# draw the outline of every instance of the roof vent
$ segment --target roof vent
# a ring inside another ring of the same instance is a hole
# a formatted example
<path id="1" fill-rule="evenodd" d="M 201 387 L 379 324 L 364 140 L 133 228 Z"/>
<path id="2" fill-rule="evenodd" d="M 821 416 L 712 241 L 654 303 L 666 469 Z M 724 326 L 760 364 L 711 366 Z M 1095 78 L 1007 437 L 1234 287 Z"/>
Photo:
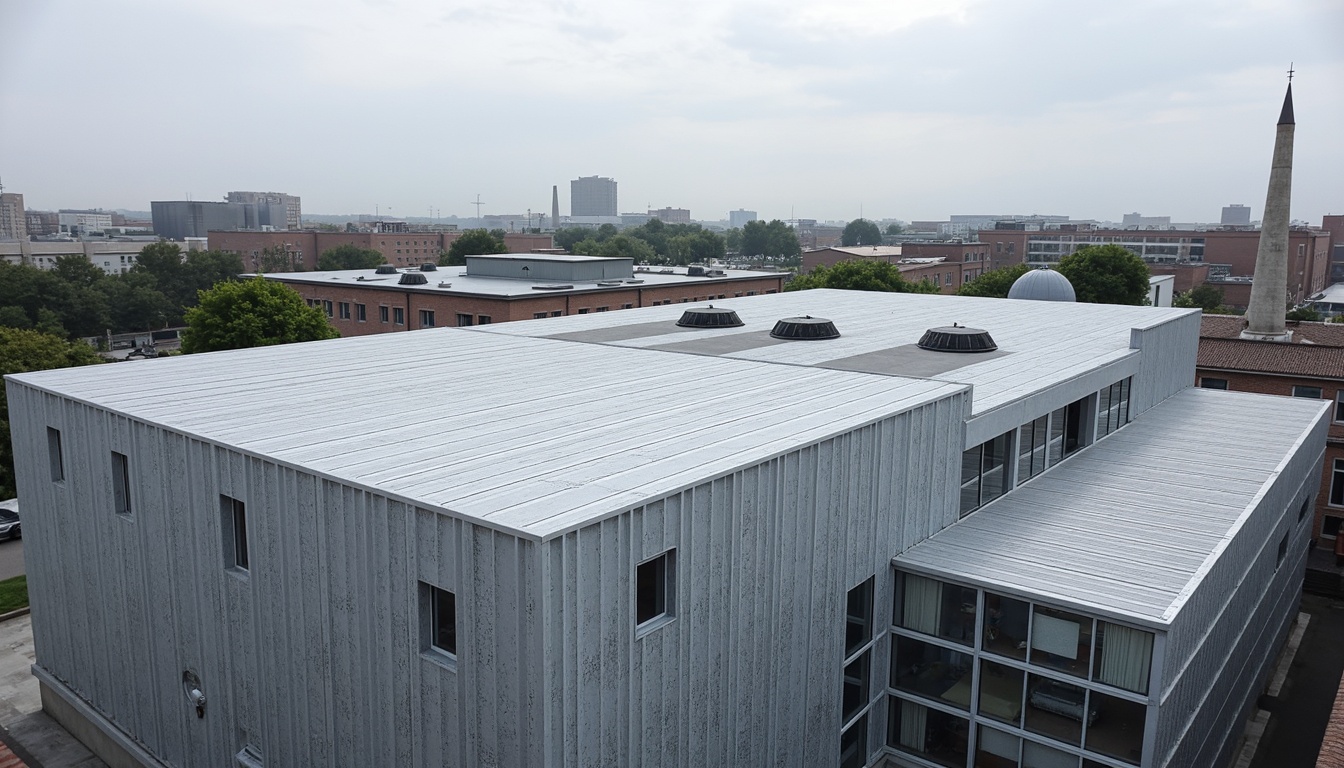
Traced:
<path id="1" fill-rule="evenodd" d="M 398 270 L 394 265 L 388 264 L 380 265 L 375 269 L 375 274 L 382 275 L 386 275 L 397 274 Z"/>
<path id="2" fill-rule="evenodd" d="M 430 272 L 437 271 L 437 266 L 435 263 L 425 262 L 427 263 L 422 263 L 419 269 L 422 272 Z"/>
<path id="3" fill-rule="evenodd" d="M 439 288 L 451 288 L 452 284 L 453 283 L 445 281 L 441 281 L 437 284 Z"/>
<path id="4" fill-rule="evenodd" d="M 770 334 L 774 338 L 788 340 L 820 340 L 838 338 L 840 334 L 832 321 L 822 318 L 814 318 L 810 316 L 786 318 L 779 320 L 775 325 Z"/>
<path id="5" fill-rule="evenodd" d="M 694 308 L 686 310 L 676 324 L 680 327 L 705 328 L 739 327 L 744 325 L 735 311 L 727 308 L 715 308 L 712 304 L 705 308 Z"/>
<path id="6" fill-rule="evenodd" d="M 402 274 L 398 282 L 399 285 L 422 285 L 427 284 L 428 280 L 424 274 L 417 272 L 410 272 Z"/>
<path id="7" fill-rule="evenodd" d="M 532 286 L 533 290 L 549 291 L 573 289 L 573 284 L 541 284 Z"/>
<path id="8" fill-rule="evenodd" d="M 930 328 L 918 342 L 917 346 L 927 350 L 945 352 L 972 353 L 990 352 L 997 350 L 997 346 L 988 332 L 982 329 L 971 328 L 954 324 L 950 327 Z"/>
<path id="9" fill-rule="evenodd" d="M 622 280 L 604 280 L 602 281 L 598 281 L 596 285 L 603 286 L 618 286 L 622 284 Z"/>

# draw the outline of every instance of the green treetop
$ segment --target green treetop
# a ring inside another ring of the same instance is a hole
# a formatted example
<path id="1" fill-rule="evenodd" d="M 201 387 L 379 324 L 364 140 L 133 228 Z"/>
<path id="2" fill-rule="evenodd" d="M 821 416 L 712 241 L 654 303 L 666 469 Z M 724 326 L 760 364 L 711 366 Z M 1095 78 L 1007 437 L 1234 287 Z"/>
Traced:
<path id="1" fill-rule="evenodd" d="M 439 266 L 459 266 L 465 264 L 465 257 L 471 255 L 487 255 L 507 252 L 507 248 L 504 243 L 502 233 L 493 233 L 484 229 L 466 230 L 462 235 L 454 240 L 439 261 Z"/>
<path id="2" fill-rule="evenodd" d="M 997 298 L 1006 298 L 1013 283 L 1030 269 L 1027 264 L 1017 264 L 988 271 L 983 273 L 974 279 L 962 285 L 958 291 L 958 295 Z"/>
<path id="3" fill-rule="evenodd" d="M 827 288 L 853 290 L 935 294 L 941 291 L 932 281 L 911 282 L 902 277 L 896 264 L 876 259 L 849 259 L 830 267 L 818 266 L 807 274 L 794 277 L 785 287 L 785 291 L 806 290 L 816 288 Z"/>
<path id="4" fill-rule="evenodd" d="M 1055 269 L 1072 283 L 1078 303 L 1142 305 L 1148 300 L 1150 274 L 1147 264 L 1131 251 L 1113 244 L 1083 246 L 1061 260 Z"/>
<path id="5" fill-rule="evenodd" d="M 372 249 L 361 248 L 352 244 L 344 244 L 329 249 L 321 254 L 317 264 L 317 269 L 325 271 L 365 269 L 372 269 L 386 262 L 382 253 Z"/>
<path id="6" fill-rule="evenodd" d="M 263 346 L 335 338 L 340 335 L 328 322 L 320 308 L 308 306 L 297 292 L 281 283 L 258 277 L 249 280 L 220 283 L 200 295 L 200 304 L 186 312 L 187 329 L 183 332 L 182 347 L 183 353 L 192 353 Z"/>
<path id="7" fill-rule="evenodd" d="M 844 227 L 841 237 L 841 245 L 845 247 L 872 245 L 880 245 L 882 241 L 882 234 L 878 226 L 874 223 L 861 218 L 850 222 Z"/>

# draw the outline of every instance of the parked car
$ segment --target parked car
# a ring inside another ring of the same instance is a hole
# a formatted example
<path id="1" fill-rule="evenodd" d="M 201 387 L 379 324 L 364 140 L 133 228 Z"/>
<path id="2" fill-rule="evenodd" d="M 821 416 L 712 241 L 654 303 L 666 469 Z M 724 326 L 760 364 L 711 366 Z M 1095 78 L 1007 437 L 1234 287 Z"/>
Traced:
<path id="1" fill-rule="evenodd" d="M 22 533 L 21 528 L 21 520 L 18 512 L 4 508 L 0 508 L 0 540 L 4 540 L 21 538 Z"/>

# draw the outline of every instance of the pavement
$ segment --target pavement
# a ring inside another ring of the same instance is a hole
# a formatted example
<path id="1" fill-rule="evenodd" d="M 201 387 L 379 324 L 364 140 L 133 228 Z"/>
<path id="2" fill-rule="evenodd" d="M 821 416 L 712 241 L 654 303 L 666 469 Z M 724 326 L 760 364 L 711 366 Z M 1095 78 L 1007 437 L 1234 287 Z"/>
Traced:
<path id="1" fill-rule="evenodd" d="M 0 543 L 0 580 L 11 578 L 26 573 L 24 559 L 23 539 L 11 539 Z"/>
<path id="2" fill-rule="evenodd" d="M 1255 721 L 1259 720 L 1262 731 L 1253 758 L 1249 760 L 1249 768 L 1314 768 L 1344 670 L 1344 653 L 1341 649 L 1340 638 L 1344 637 L 1344 600 L 1304 593 L 1300 609 L 1307 617 L 1303 631 L 1295 652 L 1285 651 L 1265 693 L 1258 701 L 1262 714 L 1253 719 L 1251 730 L 1256 730 Z"/>
<path id="3" fill-rule="evenodd" d="M 30 616 L 25 615 L 0 622 L 0 768 L 14 768 L 25 765 L 31 768 L 106 768 L 106 765 L 59 725 L 42 711 L 38 682 L 31 672 L 35 657 Z"/>

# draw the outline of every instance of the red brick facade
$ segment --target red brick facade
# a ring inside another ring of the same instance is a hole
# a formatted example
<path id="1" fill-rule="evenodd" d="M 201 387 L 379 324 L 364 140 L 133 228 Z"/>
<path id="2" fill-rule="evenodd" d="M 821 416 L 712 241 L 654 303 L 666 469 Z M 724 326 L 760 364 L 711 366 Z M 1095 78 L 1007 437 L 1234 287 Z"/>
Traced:
<path id="1" fill-rule="evenodd" d="M 964 283 L 974 279 L 988 269 L 989 246 L 984 243 L 903 243 L 898 254 L 894 247 L 879 246 L 871 249 L 871 254 L 863 253 L 868 247 L 844 248 L 823 248 L 804 252 L 800 271 L 805 274 L 818 266 L 832 266 L 846 260 L 861 258 L 874 259 L 896 264 L 903 278 L 917 283 L 927 279 L 938 284 L 942 294 L 955 294 Z M 933 264 L 903 263 L 906 259 L 926 259 L 939 258 L 944 260 Z"/>
<path id="2" fill-rule="evenodd" d="M 309 283 L 301 281 L 282 280 L 312 304 L 327 311 L 332 325 L 345 337 L 426 328 L 528 320 L 546 316 L 563 316 L 667 304 L 698 302 L 778 292 L 783 288 L 783 276 L 748 279 L 724 279 L 711 282 L 688 280 L 684 283 L 507 298 L 399 288 L 395 286 Z"/>

